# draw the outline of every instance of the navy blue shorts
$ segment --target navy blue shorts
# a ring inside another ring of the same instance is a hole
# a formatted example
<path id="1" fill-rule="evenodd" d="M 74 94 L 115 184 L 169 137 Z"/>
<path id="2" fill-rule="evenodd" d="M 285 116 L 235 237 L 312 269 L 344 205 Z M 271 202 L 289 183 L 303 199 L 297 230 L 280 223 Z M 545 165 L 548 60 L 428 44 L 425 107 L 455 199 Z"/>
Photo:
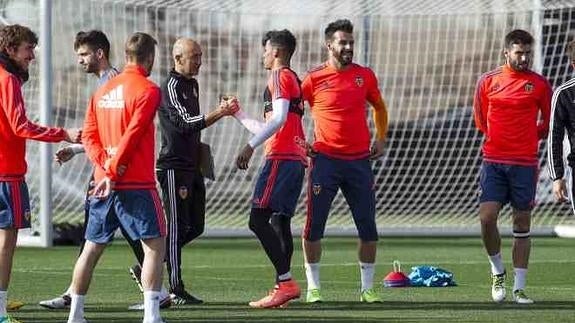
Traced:
<path id="1" fill-rule="evenodd" d="M 0 229 L 5 229 L 12 228 L 16 229 L 29 228 L 30 226 L 31 210 L 30 205 L 28 188 L 26 182 L 22 180 L 23 181 L 12 181 L 0 182 Z"/>
<path id="2" fill-rule="evenodd" d="M 480 173 L 480 203 L 487 202 L 498 202 L 504 205 L 508 203 L 515 209 L 521 211 L 527 211 L 532 209 L 534 205 L 538 175 L 538 166 L 526 166 L 503 164 L 483 161 Z"/>
<path id="3" fill-rule="evenodd" d="M 268 159 L 260 172 L 254 191 L 252 202 L 252 208 L 268 208 L 276 212 L 289 216 L 293 216 L 302 187 L 305 173 L 305 167 L 300 161 L 290 160 L 280 160 Z"/>
<path id="4" fill-rule="evenodd" d="M 308 241 L 317 241 L 323 237 L 327 219 L 332 202 L 340 188 L 350 208 L 361 241 L 378 241 L 378 235 L 375 220 L 375 207 L 374 178 L 369 159 L 353 160 L 344 160 L 332 158 L 319 154 L 312 159 L 309 175 L 307 191 L 307 217 L 303 232 L 303 238 Z"/>
<path id="5" fill-rule="evenodd" d="M 161 237 L 166 235 L 166 226 L 165 217 L 160 199 L 156 189 L 150 189 L 146 190 L 121 190 L 113 191 L 108 198 L 101 200 L 94 197 L 89 198 L 90 202 L 88 222 L 86 225 L 85 239 L 100 244 L 105 244 L 111 241 L 116 230 L 121 226 L 132 240 L 143 240 Z"/>

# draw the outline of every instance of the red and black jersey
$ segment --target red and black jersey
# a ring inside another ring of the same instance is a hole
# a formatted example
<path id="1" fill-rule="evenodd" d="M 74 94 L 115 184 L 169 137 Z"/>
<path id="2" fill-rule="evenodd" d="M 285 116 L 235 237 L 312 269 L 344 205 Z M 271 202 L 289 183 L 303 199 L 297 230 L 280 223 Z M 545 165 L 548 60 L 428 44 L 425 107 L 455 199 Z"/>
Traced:
<path id="1" fill-rule="evenodd" d="M 295 72 L 287 67 L 283 67 L 272 71 L 266 88 L 264 92 L 264 116 L 266 120 L 272 116 L 272 102 L 277 99 L 287 99 L 290 103 L 286 121 L 282 127 L 269 138 L 265 141 L 265 155 L 267 159 L 299 160 L 307 164 L 306 150 L 301 146 L 299 141 L 305 141 L 305 136 L 303 131 L 302 122 L 303 109 L 302 94 L 299 80 Z"/>
<path id="2" fill-rule="evenodd" d="M 474 115 L 476 126 L 485 136 L 485 141 L 482 149 L 484 160 L 499 163 L 530 166 L 537 165 L 537 153 L 539 140 L 547 137 L 549 126 L 552 90 L 547 80 L 542 76 L 532 71 L 518 72 L 505 65 L 495 70 L 482 75 L 477 84 L 474 100 Z M 542 119 L 539 123 L 539 114 Z"/>

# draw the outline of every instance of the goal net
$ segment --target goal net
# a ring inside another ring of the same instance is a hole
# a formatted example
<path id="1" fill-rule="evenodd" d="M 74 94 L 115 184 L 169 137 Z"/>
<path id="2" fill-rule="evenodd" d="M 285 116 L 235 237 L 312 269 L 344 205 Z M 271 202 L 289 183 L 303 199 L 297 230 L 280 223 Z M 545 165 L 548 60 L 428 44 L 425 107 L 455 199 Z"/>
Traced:
<path id="1" fill-rule="evenodd" d="M 237 94 L 245 111 L 255 117 L 263 115 L 261 97 L 268 76 L 262 66 L 261 37 L 267 30 L 289 28 L 296 36 L 299 43 L 291 64 L 302 79 L 306 71 L 326 59 L 326 52 L 322 45 L 325 25 L 336 18 L 349 18 L 355 25 L 355 61 L 374 69 L 389 110 L 389 133 L 384 157 L 372 163 L 376 180 L 377 224 L 382 234 L 421 234 L 478 233 L 478 175 L 482 135 L 475 129 L 472 116 L 472 103 L 475 84 L 481 74 L 502 64 L 502 37 L 510 30 L 520 28 L 530 31 L 536 38 L 534 69 L 546 76 L 554 87 L 568 79 L 571 73 L 564 51 L 566 43 L 573 38 L 575 5 L 568 1 L 524 0 L 452 0 L 377 1 L 305 0 L 282 1 L 248 0 L 97 0 L 75 1 L 62 0 L 52 2 L 53 82 L 53 119 L 55 124 L 68 127 L 81 127 L 88 98 L 95 88 L 95 79 L 78 68 L 72 45 L 75 34 L 81 30 L 102 29 L 112 41 L 112 64 L 123 67 L 123 43 L 132 32 L 139 31 L 150 33 L 158 40 L 158 51 L 152 79 L 159 84 L 165 77 L 172 65 L 170 54 L 174 39 L 184 36 L 194 38 L 203 46 L 203 63 L 198 78 L 202 111 L 206 112 L 214 108 L 221 93 Z M 206 226 L 208 234 L 247 234 L 247 221 L 254 182 L 263 159 L 260 148 L 247 171 L 236 170 L 235 157 L 251 135 L 230 117 L 202 131 L 202 140 L 211 145 L 215 157 L 216 181 L 207 181 L 207 201 Z M 78 156 L 64 165 L 53 167 L 53 214 L 55 223 L 77 223 L 83 220 L 85 188 L 92 169 L 85 156 Z M 540 174 L 533 220 L 533 231 L 547 233 L 556 225 L 572 222 L 570 205 L 554 203 L 546 168 L 546 146 L 542 141 L 540 148 Z M 38 31 L 37 0 L 5 0 L 0 2 L 0 13 L 4 23 L 22 23 Z M 342 195 L 338 194 L 333 204 L 327 226 L 328 232 L 356 233 L 349 209 Z M 38 201 L 39 156 L 37 143 L 30 143 L 28 150 L 29 171 L 27 177 L 33 203 Z M 31 78 L 24 88 L 29 118 L 38 120 L 38 64 L 33 64 Z M 293 222 L 294 229 L 301 229 L 305 219 L 305 195 L 303 191 Z M 511 225 L 508 207 L 499 222 L 508 229 Z M 307 111 L 304 120 L 309 140 L 313 125 Z M 366 114 L 373 129 L 370 112 L 366 107 Z"/>

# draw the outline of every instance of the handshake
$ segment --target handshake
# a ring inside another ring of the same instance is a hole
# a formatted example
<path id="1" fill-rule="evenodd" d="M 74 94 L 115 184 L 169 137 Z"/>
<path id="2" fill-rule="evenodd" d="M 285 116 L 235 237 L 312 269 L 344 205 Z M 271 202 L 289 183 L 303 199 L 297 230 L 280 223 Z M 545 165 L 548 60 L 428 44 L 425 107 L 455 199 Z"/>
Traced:
<path id="1" fill-rule="evenodd" d="M 221 95 L 220 98 L 220 103 L 218 108 L 223 115 L 225 116 L 229 116 L 233 115 L 239 111 L 240 107 L 239 102 L 236 96 L 232 95 Z"/>

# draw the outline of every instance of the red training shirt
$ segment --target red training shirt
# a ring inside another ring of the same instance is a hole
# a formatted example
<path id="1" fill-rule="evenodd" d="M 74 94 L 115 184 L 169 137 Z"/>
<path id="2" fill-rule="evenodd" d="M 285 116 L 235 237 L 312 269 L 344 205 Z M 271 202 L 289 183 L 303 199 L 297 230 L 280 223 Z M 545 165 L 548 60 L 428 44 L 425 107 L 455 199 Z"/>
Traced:
<path id="1" fill-rule="evenodd" d="M 331 157 L 349 160 L 368 158 L 370 149 L 370 134 L 367 122 L 367 114 L 366 103 L 375 104 L 381 97 L 376 77 L 371 69 L 353 63 L 344 70 L 337 70 L 327 62 L 310 71 L 302 83 L 303 99 L 309 102 L 314 123 L 314 137 L 313 150 Z"/>
<path id="2" fill-rule="evenodd" d="M 485 161 L 507 164 L 531 166 L 538 164 L 537 153 L 539 140 L 547 137 L 549 126 L 552 90 L 547 80 L 542 76 L 532 71 L 518 72 L 505 65 L 495 70 L 482 75 L 477 84 L 474 100 L 474 117 L 477 128 L 485 134 L 485 140 L 482 150 Z M 539 112 L 541 112 L 542 121 L 538 123 Z"/>
<path id="3" fill-rule="evenodd" d="M 0 181 L 22 181 L 27 170 L 27 165 L 25 159 L 26 143 L 26 139 L 31 139 L 48 142 L 59 142 L 67 138 L 67 132 L 62 128 L 54 128 L 41 126 L 32 122 L 27 118 L 21 89 L 22 83 L 18 76 L 9 73 L 0 63 L 0 104 L 1 108 L 0 115 Z"/>
<path id="4" fill-rule="evenodd" d="M 141 67 L 136 65 L 127 65 L 122 73 L 113 78 L 98 89 L 90 100 L 85 120 L 82 138 L 87 154 L 95 166 L 95 179 L 98 183 L 106 176 L 115 181 L 115 190 L 128 189 L 152 189 L 156 187 L 154 167 L 155 130 L 153 120 L 160 103 L 160 89 L 151 81 L 147 79 L 145 70 Z M 127 166 L 125 173 L 121 176 L 117 173 L 120 165 Z"/>

